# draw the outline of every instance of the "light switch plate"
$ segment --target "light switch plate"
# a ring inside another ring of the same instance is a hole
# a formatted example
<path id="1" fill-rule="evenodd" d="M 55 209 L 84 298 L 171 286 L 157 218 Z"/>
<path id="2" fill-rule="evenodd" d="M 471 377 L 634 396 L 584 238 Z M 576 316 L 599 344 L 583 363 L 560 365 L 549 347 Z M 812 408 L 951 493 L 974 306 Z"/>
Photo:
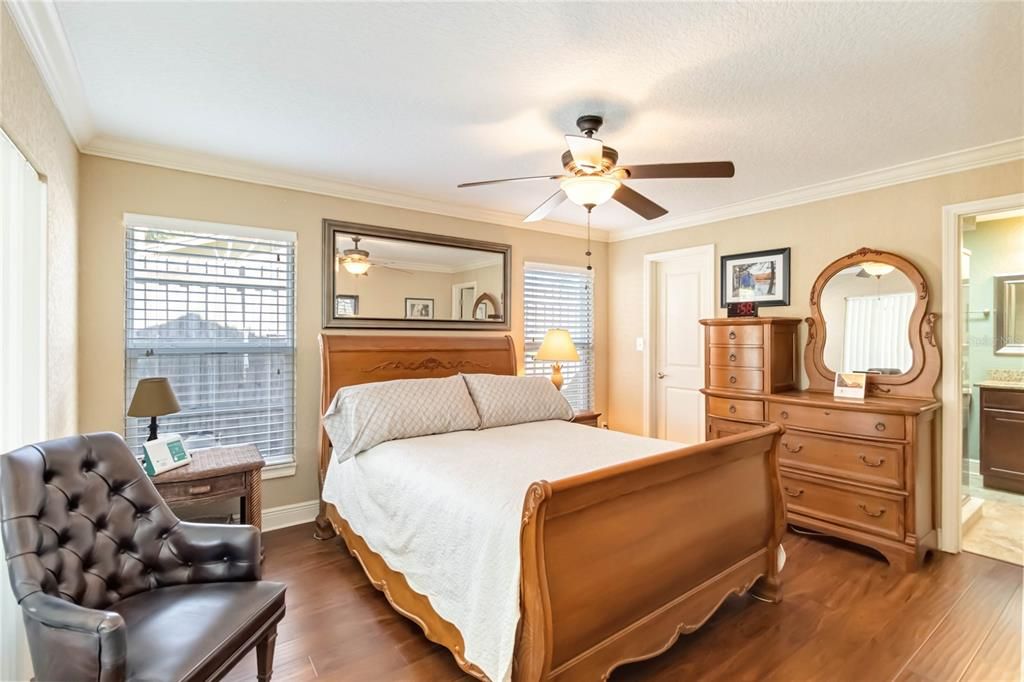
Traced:
<path id="1" fill-rule="evenodd" d="M 635 347 L 636 351 L 644 351 L 644 338 L 641 336 L 638 337 L 636 337 L 635 343 Z"/>

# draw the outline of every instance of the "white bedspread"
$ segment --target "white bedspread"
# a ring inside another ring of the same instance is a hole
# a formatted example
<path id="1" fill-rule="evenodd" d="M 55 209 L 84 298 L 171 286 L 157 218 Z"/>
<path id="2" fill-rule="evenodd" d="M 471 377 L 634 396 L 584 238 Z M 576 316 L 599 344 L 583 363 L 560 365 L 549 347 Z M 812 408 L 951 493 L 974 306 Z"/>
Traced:
<path id="1" fill-rule="evenodd" d="M 520 526 L 523 501 L 530 483 L 540 480 L 553 481 L 607 466 L 679 448 L 681 444 L 630 435 L 561 421 L 545 421 L 477 431 L 463 431 L 383 443 L 342 463 L 332 460 L 324 482 L 323 500 L 335 505 L 354 530 L 394 570 L 402 573 L 414 590 L 428 597 L 436 613 L 456 626 L 464 637 L 466 659 L 480 667 L 492 681 L 509 680 L 519 614 Z"/>

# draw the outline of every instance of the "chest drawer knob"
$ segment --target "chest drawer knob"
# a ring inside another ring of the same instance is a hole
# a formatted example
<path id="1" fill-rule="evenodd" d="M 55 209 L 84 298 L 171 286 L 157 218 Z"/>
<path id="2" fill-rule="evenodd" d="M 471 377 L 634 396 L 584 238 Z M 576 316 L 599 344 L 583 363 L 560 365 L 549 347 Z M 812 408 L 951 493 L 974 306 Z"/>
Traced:
<path id="1" fill-rule="evenodd" d="M 876 431 L 883 432 L 886 430 L 886 426 L 883 422 L 879 422 L 875 424 L 875 427 Z"/>
<path id="2" fill-rule="evenodd" d="M 879 457 L 877 461 L 875 462 L 870 461 L 864 454 L 859 454 L 859 460 L 866 466 L 876 468 L 881 466 L 885 463 L 886 459 L 883 457 Z"/>
<path id="3" fill-rule="evenodd" d="M 803 444 L 798 444 L 794 447 L 787 442 L 783 441 L 782 444 L 787 451 L 791 453 L 799 453 L 803 448 Z"/>
<path id="4" fill-rule="evenodd" d="M 829 410 L 825 410 L 823 411 L 824 415 L 829 416 L 831 415 L 831 412 Z"/>
<path id="5" fill-rule="evenodd" d="M 736 334 L 734 330 L 730 330 L 728 337 L 731 341 L 736 339 Z"/>
<path id="6" fill-rule="evenodd" d="M 799 497 L 804 493 L 804 489 L 797 489 L 795 490 L 788 487 L 784 487 L 784 492 L 789 496 L 794 498 Z"/>
<path id="7" fill-rule="evenodd" d="M 729 413 L 731 414 L 735 414 L 737 410 L 736 411 L 736 406 L 731 404 L 728 409 Z"/>
<path id="8" fill-rule="evenodd" d="M 783 419 L 787 419 L 789 418 L 789 414 L 787 411 L 783 411 L 780 413 L 780 417 Z"/>
<path id="9" fill-rule="evenodd" d="M 735 384 L 737 380 L 738 379 L 734 376 L 730 376 L 729 378 L 729 382 L 732 384 Z"/>
<path id="10" fill-rule="evenodd" d="M 738 359 L 735 353 L 731 353 L 728 357 L 728 358 L 730 362 L 734 362 Z"/>
<path id="11" fill-rule="evenodd" d="M 871 517 L 877 518 L 883 516 L 886 510 L 883 508 L 875 512 L 870 511 L 866 505 L 862 503 L 858 504 L 859 509 L 867 515 Z"/>

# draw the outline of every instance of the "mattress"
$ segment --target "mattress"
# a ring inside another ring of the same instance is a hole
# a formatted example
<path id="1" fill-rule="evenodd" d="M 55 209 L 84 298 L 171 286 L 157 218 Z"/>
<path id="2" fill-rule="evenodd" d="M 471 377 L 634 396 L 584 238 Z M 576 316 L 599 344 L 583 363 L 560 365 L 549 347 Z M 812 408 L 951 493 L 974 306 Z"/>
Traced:
<path id="1" fill-rule="evenodd" d="M 530 483 L 542 480 L 553 481 L 627 461 L 681 448 L 683 444 L 609 431 L 562 421 L 544 421 L 476 431 L 464 431 L 385 442 L 341 463 L 332 457 L 323 485 L 323 500 L 334 505 L 356 533 L 395 571 L 402 573 L 413 590 L 428 597 L 435 612 L 460 630 L 465 644 L 465 657 L 496 682 L 510 679 L 519 613 L 520 533 L 523 502 Z"/>

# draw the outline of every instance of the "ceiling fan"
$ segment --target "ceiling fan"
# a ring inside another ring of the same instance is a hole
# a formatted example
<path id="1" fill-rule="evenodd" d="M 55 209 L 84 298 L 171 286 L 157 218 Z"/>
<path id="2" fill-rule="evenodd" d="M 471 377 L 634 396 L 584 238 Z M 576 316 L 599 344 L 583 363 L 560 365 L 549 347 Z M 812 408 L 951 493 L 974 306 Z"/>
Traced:
<path id="1" fill-rule="evenodd" d="M 362 237 L 354 234 L 351 238 L 353 242 L 353 248 L 345 249 L 336 254 L 336 271 L 343 267 L 346 271 L 354 276 L 366 276 L 371 267 L 380 267 L 408 274 L 411 272 L 397 268 L 390 267 L 384 262 L 370 260 L 370 255 L 367 250 L 359 248 L 359 243 Z"/>
<path id="2" fill-rule="evenodd" d="M 603 145 L 603 141 L 593 136 L 604 122 L 600 115 L 581 115 L 575 122 L 582 135 L 571 134 L 564 136 L 569 148 L 560 157 L 565 174 L 535 176 L 463 183 L 459 188 L 532 180 L 560 180 L 560 188 L 524 219 L 524 223 L 542 220 L 567 199 L 589 211 L 612 198 L 649 221 L 669 213 L 666 209 L 624 184 L 625 180 L 684 178 L 728 178 L 734 176 L 735 170 L 733 163 L 728 161 L 712 162 L 655 164 L 618 166 L 618 150 Z"/>

